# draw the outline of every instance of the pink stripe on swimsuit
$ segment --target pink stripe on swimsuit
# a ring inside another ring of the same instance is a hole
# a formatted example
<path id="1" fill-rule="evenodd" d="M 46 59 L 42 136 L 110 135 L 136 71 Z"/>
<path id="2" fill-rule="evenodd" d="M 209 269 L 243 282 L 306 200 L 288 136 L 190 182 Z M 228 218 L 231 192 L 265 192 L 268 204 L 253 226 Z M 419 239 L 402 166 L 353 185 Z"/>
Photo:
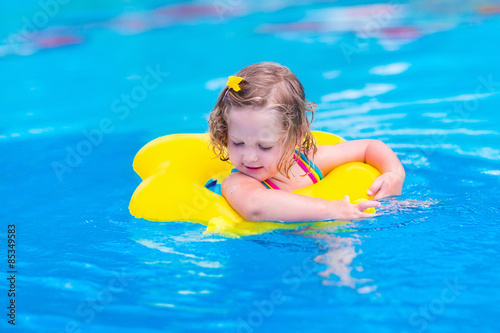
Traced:
<path id="1" fill-rule="evenodd" d="M 313 182 L 313 183 L 317 183 L 318 181 L 323 179 L 323 177 L 320 170 L 313 164 L 311 166 L 311 170 L 309 170 L 308 166 L 305 164 L 309 164 L 309 162 L 304 154 L 301 153 L 301 156 L 299 157 L 296 155 L 294 156 L 295 160 L 302 169 L 304 171 L 305 171 L 310 178 Z M 278 186 L 275 184 L 269 179 L 266 180 L 262 182 L 267 188 L 271 189 L 275 189 L 279 190 Z"/>

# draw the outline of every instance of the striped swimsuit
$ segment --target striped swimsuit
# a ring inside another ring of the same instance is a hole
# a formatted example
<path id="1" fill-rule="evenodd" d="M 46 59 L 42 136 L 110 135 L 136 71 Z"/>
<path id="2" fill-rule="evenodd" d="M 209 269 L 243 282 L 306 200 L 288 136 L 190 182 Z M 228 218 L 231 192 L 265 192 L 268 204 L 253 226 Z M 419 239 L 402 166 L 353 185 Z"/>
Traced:
<path id="1" fill-rule="evenodd" d="M 306 172 L 313 182 L 313 183 L 317 183 L 318 181 L 323 179 L 322 173 L 321 172 L 318 167 L 308 160 L 306 156 L 302 153 L 301 152 L 300 157 L 296 155 L 294 156 L 295 160 L 297 163 L 302 169 L 302 170 Z M 280 189 L 269 179 L 262 182 L 268 189 Z M 311 170 L 309 170 L 308 165 L 312 166 L 311 167 Z"/>

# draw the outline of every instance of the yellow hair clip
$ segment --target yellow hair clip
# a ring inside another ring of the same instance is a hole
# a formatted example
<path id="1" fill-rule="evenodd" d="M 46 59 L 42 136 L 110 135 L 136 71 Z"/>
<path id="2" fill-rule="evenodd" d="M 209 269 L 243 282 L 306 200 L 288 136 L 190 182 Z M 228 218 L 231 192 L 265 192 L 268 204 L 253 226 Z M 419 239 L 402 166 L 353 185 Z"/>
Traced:
<path id="1" fill-rule="evenodd" d="M 243 78 L 236 76 L 229 76 L 227 83 L 227 85 L 228 87 L 233 89 L 236 92 L 241 90 L 239 84 L 243 79 Z"/>

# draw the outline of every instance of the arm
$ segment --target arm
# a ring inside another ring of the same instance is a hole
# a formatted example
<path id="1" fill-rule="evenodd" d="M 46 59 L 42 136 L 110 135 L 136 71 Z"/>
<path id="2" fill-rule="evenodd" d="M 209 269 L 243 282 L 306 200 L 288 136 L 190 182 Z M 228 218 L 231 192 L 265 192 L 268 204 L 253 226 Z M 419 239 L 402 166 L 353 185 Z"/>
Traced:
<path id="1" fill-rule="evenodd" d="M 345 219 L 350 220 L 374 216 L 375 214 L 363 213 L 363 210 L 372 207 L 377 207 L 380 203 L 372 201 L 366 201 L 356 205 L 351 204 L 347 201 L 331 201 L 323 199 L 304 196 L 286 191 L 266 189 L 259 181 L 240 173 L 235 173 L 230 175 L 223 181 L 221 189 L 223 195 L 233 208 L 248 221 L 279 221 L 286 222 L 309 221 L 317 221 L 339 219 Z"/>
<path id="2" fill-rule="evenodd" d="M 405 177 L 405 171 L 401 163 L 395 153 L 385 144 L 378 140 L 356 140 L 344 142 L 337 145 L 332 145 L 318 146 L 318 151 L 314 158 L 314 162 L 325 175 L 336 167 L 349 162 L 363 162 L 371 165 L 378 169 L 382 175 L 376 179 L 368 191 L 369 195 L 375 194 L 374 200 L 392 195 L 400 195 Z"/>

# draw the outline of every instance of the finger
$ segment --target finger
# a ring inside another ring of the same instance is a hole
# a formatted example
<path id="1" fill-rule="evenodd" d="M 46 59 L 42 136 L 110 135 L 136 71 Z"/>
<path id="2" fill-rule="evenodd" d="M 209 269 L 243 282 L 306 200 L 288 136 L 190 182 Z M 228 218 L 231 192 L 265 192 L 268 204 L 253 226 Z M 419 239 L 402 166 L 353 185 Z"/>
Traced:
<path id="1" fill-rule="evenodd" d="M 372 200 L 378 200 L 384 198 L 388 196 L 388 192 L 386 188 L 388 186 L 383 186 L 385 185 L 384 183 L 373 198 Z"/>
<path id="2" fill-rule="evenodd" d="M 363 219 L 375 217 L 381 214 L 370 213 L 366 213 L 360 212 L 358 216 L 354 218 L 354 220 L 358 220 Z"/>
<path id="3" fill-rule="evenodd" d="M 382 186 L 384 182 L 383 179 L 381 179 L 380 177 L 376 179 L 370 187 L 367 192 L 367 194 L 371 196 L 372 195 L 378 192 Z"/>
<path id="4" fill-rule="evenodd" d="M 345 195 L 343 201 L 349 203 L 350 201 L 350 199 L 348 195 Z"/>
<path id="5" fill-rule="evenodd" d="M 378 200 L 386 197 L 387 196 L 385 192 L 379 191 L 373 198 L 374 200 Z"/>
<path id="6" fill-rule="evenodd" d="M 358 211 L 359 210 L 362 212 L 366 210 L 366 209 L 373 208 L 380 206 L 380 202 L 375 201 L 371 200 L 367 200 L 357 204 Z"/>
<path id="7" fill-rule="evenodd" d="M 370 218 L 375 217 L 380 215 L 381 214 L 369 213 L 362 213 L 362 215 L 359 215 L 363 218 Z"/>

